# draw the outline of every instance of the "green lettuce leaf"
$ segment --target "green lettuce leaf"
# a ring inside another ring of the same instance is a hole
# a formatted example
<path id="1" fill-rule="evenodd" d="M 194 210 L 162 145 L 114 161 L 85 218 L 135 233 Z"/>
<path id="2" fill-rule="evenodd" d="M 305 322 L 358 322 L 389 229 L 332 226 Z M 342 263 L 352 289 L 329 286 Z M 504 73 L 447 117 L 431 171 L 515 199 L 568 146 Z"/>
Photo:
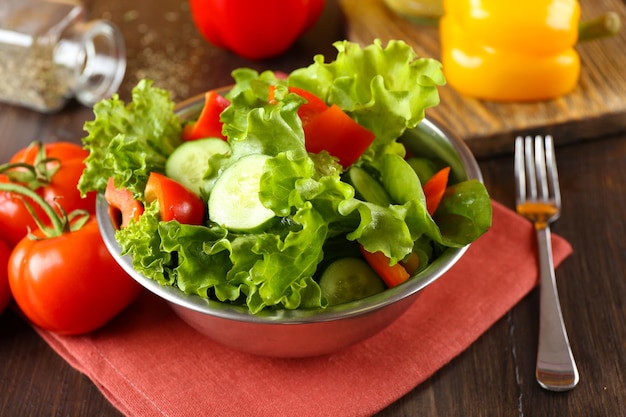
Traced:
<path id="1" fill-rule="evenodd" d="M 364 48 L 357 44 L 345 40 L 334 44 L 338 52 L 336 59 L 327 63 L 322 55 L 314 56 L 314 63 L 307 67 L 295 70 L 289 76 L 290 85 L 302 88 L 313 93 L 330 104 L 336 104 L 345 111 L 360 124 L 375 133 L 376 138 L 370 149 L 375 152 L 393 144 L 406 128 L 413 128 L 424 118 L 426 109 L 437 105 L 439 101 L 437 86 L 444 85 L 445 81 L 440 62 L 434 59 L 418 57 L 411 47 L 403 41 L 391 40 L 384 49 L 379 39 Z"/>
<path id="2" fill-rule="evenodd" d="M 83 194 L 90 191 L 104 192 L 109 177 L 114 177 L 116 186 L 128 188 L 138 199 L 142 197 L 145 184 L 151 171 L 164 172 L 165 161 L 181 140 L 181 124 L 174 112 L 174 105 L 167 91 L 152 87 L 152 81 L 142 79 L 132 91 L 132 101 L 127 105 L 116 95 L 109 99 L 98 102 L 94 107 L 94 120 L 85 123 L 84 128 L 88 135 L 83 140 L 83 145 L 90 153 L 85 162 L 86 167 L 79 181 L 78 188 Z"/>

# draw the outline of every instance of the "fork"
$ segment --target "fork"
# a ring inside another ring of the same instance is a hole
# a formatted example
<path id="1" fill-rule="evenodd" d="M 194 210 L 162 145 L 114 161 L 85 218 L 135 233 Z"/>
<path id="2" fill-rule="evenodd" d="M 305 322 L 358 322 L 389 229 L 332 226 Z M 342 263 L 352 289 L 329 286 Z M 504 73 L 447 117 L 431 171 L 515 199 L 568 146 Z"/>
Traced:
<path id="1" fill-rule="evenodd" d="M 538 347 L 536 369 L 536 379 L 540 386 L 550 391 L 566 391 L 575 387 L 580 379 L 563 320 L 556 284 L 550 237 L 550 224 L 559 218 L 561 210 L 560 191 L 552 136 L 547 135 L 544 140 L 543 136 L 529 137 L 517 137 L 515 143 L 515 175 L 517 187 L 516 204 L 517 212 L 533 222 L 537 234 L 540 278 L 540 303 Z"/>

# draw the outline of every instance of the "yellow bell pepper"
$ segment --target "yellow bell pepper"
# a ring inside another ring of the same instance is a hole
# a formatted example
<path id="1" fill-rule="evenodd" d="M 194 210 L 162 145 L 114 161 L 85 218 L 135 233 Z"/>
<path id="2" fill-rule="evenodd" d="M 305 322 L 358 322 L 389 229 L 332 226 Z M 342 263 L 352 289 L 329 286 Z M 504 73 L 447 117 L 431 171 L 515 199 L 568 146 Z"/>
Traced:
<path id="1" fill-rule="evenodd" d="M 580 58 L 574 47 L 577 41 L 580 16 L 580 6 L 577 0 L 528 0 L 513 3 L 501 0 L 444 0 L 444 15 L 440 22 L 441 61 L 448 84 L 463 95 L 483 99 L 498 101 L 534 101 L 555 98 L 571 92 L 577 85 L 580 73 Z"/>

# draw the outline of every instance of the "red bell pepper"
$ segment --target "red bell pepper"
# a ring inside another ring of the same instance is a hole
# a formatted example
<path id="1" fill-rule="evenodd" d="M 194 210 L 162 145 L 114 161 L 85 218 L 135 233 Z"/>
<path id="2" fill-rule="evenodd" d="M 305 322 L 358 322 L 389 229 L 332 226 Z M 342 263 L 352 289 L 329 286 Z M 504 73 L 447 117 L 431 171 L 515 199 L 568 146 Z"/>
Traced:
<path id="1" fill-rule="evenodd" d="M 216 47 L 227 49 L 245 58 L 254 60 L 275 57 L 287 51 L 300 36 L 314 25 L 319 18 L 324 7 L 325 0 L 266 0 L 262 1 L 240 0 L 190 0 L 190 7 L 193 20 L 197 28 L 204 38 Z"/>
<path id="2" fill-rule="evenodd" d="M 159 210 L 162 221 L 176 220 L 180 223 L 198 225 L 202 224 L 204 220 L 204 211 L 205 205 L 202 199 L 181 184 L 170 178 L 155 172 L 151 172 L 147 182 L 144 194 L 147 202 L 151 202 L 157 200 L 159 204 Z"/>
<path id="3" fill-rule="evenodd" d="M 304 126 L 311 120 L 329 108 L 324 101 L 312 93 L 302 89 L 293 86 L 289 88 L 289 92 L 297 94 L 307 101 L 299 107 L 297 112 Z M 275 89 L 274 85 L 269 87 L 269 103 L 275 103 L 274 99 Z"/>
<path id="4" fill-rule="evenodd" d="M 450 170 L 449 166 L 442 169 L 436 173 L 424 184 L 423 189 L 426 198 L 427 210 L 431 216 L 434 214 L 442 199 L 446 189 Z"/>
<path id="5" fill-rule="evenodd" d="M 109 214 L 114 223 L 118 227 L 125 227 L 129 225 L 131 221 L 137 221 L 144 211 L 143 205 L 138 201 L 134 199 L 131 192 L 124 188 L 118 188 L 115 186 L 113 176 L 108 181 L 104 196 L 109 205 Z"/>
<path id="6" fill-rule="evenodd" d="M 317 153 L 325 150 L 331 155 L 337 157 L 341 165 L 345 168 L 355 163 L 375 139 L 374 133 L 360 125 L 336 105 L 329 106 L 321 99 L 308 91 L 295 87 L 289 87 L 289 91 L 297 94 L 308 100 L 298 108 L 298 114 L 301 120 L 305 136 L 305 146 L 308 152 Z M 269 88 L 269 103 L 274 100 L 274 88 Z"/>
<path id="7" fill-rule="evenodd" d="M 303 127 L 305 135 L 305 144 L 307 151 L 314 153 L 318 153 L 325 150 L 331 155 L 337 157 L 341 165 L 345 168 L 355 163 L 375 139 L 374 133 L 360 125 L 351 118 L 341 109 L 337 105 L 333 105 L 315 117 L 308 121 Z"/>
<path id="8" fill-rule="evenodd" d="M 390 289 L 406 281 L 410 278 L 410 275 L 401 263 L 397 263 L 393 265 L 390 265 L 390 260 L 384 253 L 379 251 L 373 253 L 366 250 L 360 245 L 361 252 L 369 265 L 383 280 Z"/>
<path id="9" fill-rule="evenodd" d="M 230 105 L 230 101 L 215 91 L 211 90 L 205 94 L 205 102 L 202 110 L 197 120 L 189 123 L 184 126 L 182 136 L 182 140 L 187 141 L 205 138 L 216 137 L 226 140 L 222 132 L 223 123 L 220 120 L 220 116 L 223 110 Z"/>

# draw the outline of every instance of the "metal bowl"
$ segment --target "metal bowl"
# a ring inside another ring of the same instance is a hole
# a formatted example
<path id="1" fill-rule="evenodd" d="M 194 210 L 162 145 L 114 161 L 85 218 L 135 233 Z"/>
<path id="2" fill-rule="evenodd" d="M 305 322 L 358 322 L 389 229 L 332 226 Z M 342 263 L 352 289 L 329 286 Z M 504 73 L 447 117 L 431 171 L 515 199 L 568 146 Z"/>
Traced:
<path id="1" fill-rule="evenodd" d="M 144 287 L 166 301 L 180 318 L 198 331 L 216 342 L 237 350 L 259 355 L 277 357 L 306 357 L 332 353 L 369 338 L 388 326 L 406 311 L 416 300 L 423 289 L 441 277 L 461 258 L 468 248 L 450 248 L 427 268 L 400 285 L 364 299 L 322 309 L 270 310 L 253 315 L 246 308 L 204 299 L 198 296 L 185 294 L 176 287 L 163 286 L 135 271 L 130 256 L 120 256 L 120 247 L 115 239 L 115 229 L 108 213 L 108 205 L 101 194 L 97 201 L 97 216 L 101 233 L 108 249 L 123 269 Z M 446 160 L 451 166 L 452 178 L 457 180 L 482 178 L 477 162 L 463 141 L 445 132 L 426 118 L 414 129 L 408 132 L 402 140 L 410 150 Z M 175 110 L 183 121 L 197 117 L 204 103 L 204 94 L 180 103 Z"/>

